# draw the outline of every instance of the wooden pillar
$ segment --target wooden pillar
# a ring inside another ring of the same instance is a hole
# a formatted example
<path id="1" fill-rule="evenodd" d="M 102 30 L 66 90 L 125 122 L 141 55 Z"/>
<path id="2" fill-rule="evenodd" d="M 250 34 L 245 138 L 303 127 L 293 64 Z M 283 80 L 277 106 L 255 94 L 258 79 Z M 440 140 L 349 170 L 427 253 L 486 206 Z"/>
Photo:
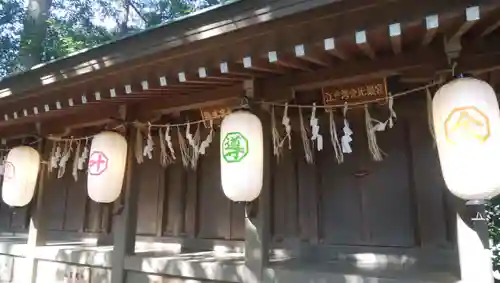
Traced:
<path id="1" fill-rule="evenodd" d="M 243 283 L 251 283 L 264 282 L 264 270 L 269 260 L 269 244 L 270 206 L 270 194 L 271 180 L 270 159 L 272 155 L 270 144 L 269 117 L 260 107 L 260 105 L 255 105 L 252 111 L 258 115 L 262 122 L 264 129 L 264 167 L 263 186 L 260 197 L 254 203 L 247 205 L 245 216 L 245 264 L 249 273 L 242 277 Z M 247 97 L 251 98 L 262 97 L 255 88 L 254 81 L 246 81 L 244 85 Z M 257 211 L 256 216 L 253 212 Z"/>
<path id="2" fill-rule="evenodd" d="M 127 161 L 124 184 L 123 188 L 124 202 L 123 211 L 114 217 L 113 233 L 113 240 L 114 246 L 112 256 L 112 283 L 124 283 L 125 279 L 124 260 L 126 256 L 134 254 L 136 234 L 138 202 L 138 186 L 134 185 L 132 180 L 134 160 L 134 139 L 135 130 L 130 123 L 127 129 L 126 137 L 128 142 Z"/>
<path id="3" fill-rule="evenodd" d="M 33 283 L 36 282 L 37 270 L 36 247 L 45 245 L 46 241 L 46 224 L 43 216 L 44 206 L 43 208 L 44 187 L 47 176 L 47 168 L 48 164 L 42 162 L 38 176 L 37 187 L 34 198 L 32 201 L 33 209 L 30 217 L 27 248 L 25 263 L 26 279 L 24 282 L 29 282 Z M 38 151 L 43 160 L 45 144 L 43 139 L 38 146 Z"/>

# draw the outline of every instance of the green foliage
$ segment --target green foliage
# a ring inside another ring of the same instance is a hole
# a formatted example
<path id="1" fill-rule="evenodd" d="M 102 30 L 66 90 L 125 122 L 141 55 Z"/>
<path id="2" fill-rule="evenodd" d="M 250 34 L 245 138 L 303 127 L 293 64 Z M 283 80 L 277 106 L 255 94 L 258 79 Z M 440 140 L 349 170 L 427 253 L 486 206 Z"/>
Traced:
<path id="1" fill-rule="evenodd" d="M 228 2 L 233 0 L 52 0 L 49 18 L 47 22 L 47 30 L 42 43 L 41 63 L 56 59 L 106 42 L 128 34 L 138 32 L 147 28 L 168 22 L 212 5 Z M 0 78 L 20 69 L 18 57 L 21 43 L 21 35 L 32 31 L 23 31 L 23 23 L 27 0 L 0 0 Z M 118 29 L 124 21 L 127 28 L 124 33 Z M 23 41 L 23 46 L 30 45 L 30 37 L 26 37 Z M 124 4 L 128 4 L 128 14 Z"/>
<path id="2" fill-rule="evenodd" d="M 487 207 L 487 216 L 489 227 L 492 256 L 493 265 L 493 269 L 500 272 L 500 197 L 495 197 Z"/>
<path id="3" fill-rule="evenodd" d="M 16 63 L 15 59 L 19 49 L 20 43 L 18 35 L 20 34 L 22 27 L 22 21 L 24 13 L 24 8 L 22 5 L 21 1 L 7 0 L 0 0 L 0 78 L 13 71 Z"/>

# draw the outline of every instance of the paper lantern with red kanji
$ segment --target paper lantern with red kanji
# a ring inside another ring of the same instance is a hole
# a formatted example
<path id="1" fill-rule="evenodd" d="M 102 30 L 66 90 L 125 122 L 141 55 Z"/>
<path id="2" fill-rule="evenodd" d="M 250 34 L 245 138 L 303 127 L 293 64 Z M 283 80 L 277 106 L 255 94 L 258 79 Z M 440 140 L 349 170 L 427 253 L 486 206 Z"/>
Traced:
<path id="1" fill-rule="evenodd" d="M 19 146 L 9 151 L 4 166 L 4 174 L 2 188 L 2 200 L 8 205 L 14 207 L 21 207 L 27 205 L 33 198 L 37 180 L 40 164 L 40 156 L 37 150 L 27 146 Z"/>
<path id="2" fill-rule="evenodd" d="M 500 175 L 498 171 L 500 167 L 500 114 L 499 107 L 495 92 L 488 83 L 474 78 L 458 78 L 444 85 L 438 90 L 433 100 L 433 121 L 435 134 L 443 176 L 448 189 L 455 195 L 461 198 L 469 200 L 480 200 L 492 198 L 500 193 Z"/>
<path id="3" fill-rule="evenodd" d="M 87 181 L 87 189 L 89 197 L 93 200 L 100 203 L 110 203 L 116 200 L 120 195 L 122 188 L 125 171 L 127 155 L 127 141 L 123 136 L 115 132 L 107 131 L 99 134 L 93 138 L 88 162 Z"/>
<path id="4" fill-rule="evenodd" d="M 221 126 L 220 146 L 221 152 L 221 179 L 223 191 L 228 198 L 236 202 L 250 202 L 257 198 L 261 192 L 263 179 L 263 135 L 262 124 L 259 118 L 255 115 L 248 111 L 241 110 L 230 114 L 223 119 Z"/>

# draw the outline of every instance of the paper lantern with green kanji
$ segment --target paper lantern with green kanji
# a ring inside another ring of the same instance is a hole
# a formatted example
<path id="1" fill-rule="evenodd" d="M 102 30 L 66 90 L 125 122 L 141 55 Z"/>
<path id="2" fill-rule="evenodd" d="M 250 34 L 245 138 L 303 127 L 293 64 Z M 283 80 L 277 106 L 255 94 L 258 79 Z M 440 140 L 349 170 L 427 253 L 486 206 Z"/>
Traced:
<path id="1" fill-rule="evenodd" d="M 231 200 L 237 202 L 250 202 L 258 197 L 262 188 L 263 176 L 263 137 L 262 124 L 259 118 L 250 112 L 245 110 L 240 110 L 230 114 L 224 118 L 221 125 L 220 148 L 221 175 L 222 187 L 225 195 Z"/>

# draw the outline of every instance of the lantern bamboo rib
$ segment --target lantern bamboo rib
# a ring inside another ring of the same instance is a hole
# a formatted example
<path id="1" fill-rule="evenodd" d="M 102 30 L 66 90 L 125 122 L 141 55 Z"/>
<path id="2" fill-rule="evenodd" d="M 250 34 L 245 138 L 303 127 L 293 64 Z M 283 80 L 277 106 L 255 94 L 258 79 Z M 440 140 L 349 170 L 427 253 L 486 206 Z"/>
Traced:
<path id="1" fill-rule="evenodd" d="M 330 105 L 317 105 L 315 106 L 311 105 L 293 104 L 281 103 L 262 101 L 257 102 L 257 103 L 274 106 L 279 106 L 284 107 L 288 105 L 288 107 L 303 108 L 314 108 L 312 107 L 329 109 L 334 108 L 340 108 L 357 106 L 369 104 L 387 100 L 387 98 L 378 98 L 376 99 L 359 102 L 346 103 L 343 105 L 334 106 Z M 430 83 L 423 86 L 412 89 L 398 93 L 392 94 L 391 95 L 392 98 L 396 98 L 410 94 L 416 92 L 427 89 L 432 86 L 441 85 L 443 82 L 440 80 L 434 81 Z"/>

